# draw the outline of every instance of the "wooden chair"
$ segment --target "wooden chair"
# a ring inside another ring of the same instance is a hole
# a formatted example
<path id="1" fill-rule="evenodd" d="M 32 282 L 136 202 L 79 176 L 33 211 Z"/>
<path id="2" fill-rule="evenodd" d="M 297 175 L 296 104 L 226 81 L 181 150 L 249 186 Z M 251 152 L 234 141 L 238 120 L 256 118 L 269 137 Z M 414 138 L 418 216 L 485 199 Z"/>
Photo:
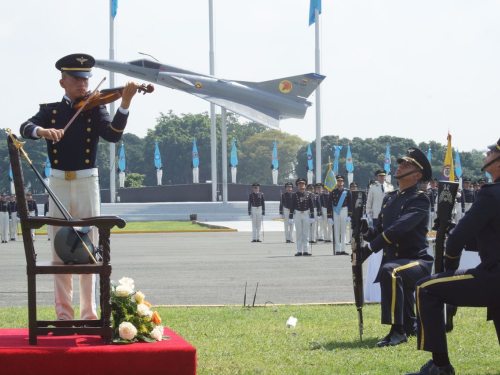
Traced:
<path id="1" fill-rule="evenodd" d="M 25 195 L 23 175 L 20 152 L 8 136 L 8 147 L 17 198 L 18 212 L 20 220 L 27 264 L 29 328 L 29 345 L 37 345 L 37 336 L 51 333 L 62 336 L 78 334 L 83 335 L 100 335 L 106 344 L 110 344 L 112 340 L 110 286 L 110 279 L 112 268 L 110 262 L 110 231 L 115 225 L 122 229 L 126 224 L 124 220 L 115 216 L 105 216 L 71 220 L 67 220 L 47 217 L 29 217 L 27 203 Z M 49 274 L 98 274 L 100 278 L 100 298 L 101 318 L 96 320 L 81 320 L 51 321 L 37 320 L 36 285 L 36 276 Z M 99 245 L 102 249 L 102 260 L 96 264 L 82 264 L 66 265 L 62 262 L 42 261 L 37 261 L 37 256 L 31 234 L 31 229 L 39 229 L 44 225 L 49 225 L 67 227 L 77 227 L 94 226 L 98 228 L 99 236 Z"/>

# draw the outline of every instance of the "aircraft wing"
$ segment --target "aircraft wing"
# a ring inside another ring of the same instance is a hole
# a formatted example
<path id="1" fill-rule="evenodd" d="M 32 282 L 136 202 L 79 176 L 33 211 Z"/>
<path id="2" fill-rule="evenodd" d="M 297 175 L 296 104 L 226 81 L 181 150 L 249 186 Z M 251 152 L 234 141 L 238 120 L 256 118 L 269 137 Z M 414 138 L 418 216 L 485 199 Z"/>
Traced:
<path id="1" fill-rule="evenodd" d="M 278 112 L 263 108 L 256 109 L 237 102 L 226 99 L 200 93 L 192 92 L 188 92 L 194 95 L 226 109 L 249 119 L 255 122 L 274 129 L 279 129 L 279 124 L 282 117 Z"/>

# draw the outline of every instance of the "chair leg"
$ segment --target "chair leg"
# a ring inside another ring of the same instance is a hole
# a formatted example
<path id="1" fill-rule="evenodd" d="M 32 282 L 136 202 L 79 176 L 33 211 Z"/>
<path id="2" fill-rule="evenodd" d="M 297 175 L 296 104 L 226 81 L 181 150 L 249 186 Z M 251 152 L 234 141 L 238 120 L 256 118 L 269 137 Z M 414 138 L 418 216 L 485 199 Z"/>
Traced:
<path id="1" fill-rule="evenodd" d="M 37 318 L 36 295 L 36 275 L 28 275 L 28 301 L 29 335 L 29 345 L 37 345 Z"/>

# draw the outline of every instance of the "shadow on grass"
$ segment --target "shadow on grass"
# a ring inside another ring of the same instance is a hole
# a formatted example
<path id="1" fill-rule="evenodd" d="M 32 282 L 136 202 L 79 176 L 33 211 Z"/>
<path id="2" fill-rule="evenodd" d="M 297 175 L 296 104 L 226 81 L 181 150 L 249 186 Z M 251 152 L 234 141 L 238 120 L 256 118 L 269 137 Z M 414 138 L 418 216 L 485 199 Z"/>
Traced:
<path id="1" fill-rule="evenodd" d="M 374 345 L 381 339 L 379 338 L 368 338 L 361 341 L 358 340 L 354 341 L 348 341 L 350 342 L 344 341 L 345 342 L 330 341 L 324 344 L 317 342 L 310 342 L 311 350 L 316 350 L 323 349 L 327 351 L 334 351 L 338 349 L 374 349 L 381 350 Z"/>

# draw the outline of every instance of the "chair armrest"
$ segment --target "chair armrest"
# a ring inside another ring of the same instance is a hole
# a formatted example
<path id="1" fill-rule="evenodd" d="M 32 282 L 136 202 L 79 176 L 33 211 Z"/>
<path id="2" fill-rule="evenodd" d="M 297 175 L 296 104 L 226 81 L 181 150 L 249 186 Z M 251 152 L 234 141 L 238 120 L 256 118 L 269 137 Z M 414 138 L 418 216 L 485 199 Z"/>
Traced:
<path id="1" fill-rule="evenodd" d="M 21 223 L 25 228 L 32 229 L 39 229 L 44 225 L 48 225 L 66 227 L 79 227 L 94 226 L 98 228 L 110 229 L 116 226 L 119 228 L 124 228 L 126 224 L 125 220 L 116 216 L 103 216 L 79 219 L 72 219 L 69 221 L 60 218 L 44 217 L 35 217 L 21 218 Z"/>

